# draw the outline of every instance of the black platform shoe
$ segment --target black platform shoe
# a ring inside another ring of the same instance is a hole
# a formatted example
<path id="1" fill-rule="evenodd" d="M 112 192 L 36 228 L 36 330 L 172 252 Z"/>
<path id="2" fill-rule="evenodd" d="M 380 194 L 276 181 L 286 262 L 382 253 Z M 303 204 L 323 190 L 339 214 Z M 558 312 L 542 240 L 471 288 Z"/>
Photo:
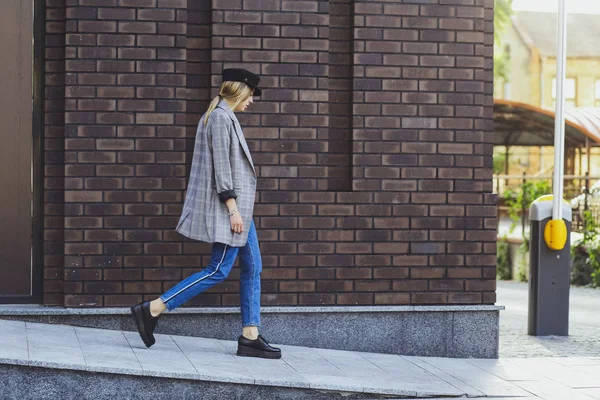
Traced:
<path id="1" fill-rule="evenodd" d="M 237 356 L 254 357 L 274 359 L 278 359 L 281 358 L 281 349 L 270 346 L 266 340 L 261 336 L 259 335 L 257 339 L 253 340 L 248 339 L 241 335 L 239 336 L 238 344 Z"/>
<path id="2" fill-rule="evenodd" d="M 150 302 L 146 301 L 131 307 L 131 311 L 137 326 L 138 331 L 141 338 L 145 345 L 149 348 L 155 343 L 155 339 L 153 334 L 155 329 L 157 325 L 158 317 L 153 317 L 150 312 Z"/>

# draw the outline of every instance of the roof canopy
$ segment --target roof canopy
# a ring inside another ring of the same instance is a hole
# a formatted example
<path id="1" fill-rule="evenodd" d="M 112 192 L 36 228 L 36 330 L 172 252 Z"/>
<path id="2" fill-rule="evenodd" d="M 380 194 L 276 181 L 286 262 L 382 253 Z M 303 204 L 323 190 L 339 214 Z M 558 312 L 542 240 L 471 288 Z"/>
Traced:
<path id="1" fill-rule="evenodd" d="M 494 145 L 511 146 L 554 146 L 554 128 L 555 112 L 527 104 L 498 99 L 494 99 Z M 565 111 L 566 124 L 565 137 L 565 147 L 586 147 L 586 138 L 590 138 L 590 145 L 600 145 L 600 108 L 576 108 Z"/>

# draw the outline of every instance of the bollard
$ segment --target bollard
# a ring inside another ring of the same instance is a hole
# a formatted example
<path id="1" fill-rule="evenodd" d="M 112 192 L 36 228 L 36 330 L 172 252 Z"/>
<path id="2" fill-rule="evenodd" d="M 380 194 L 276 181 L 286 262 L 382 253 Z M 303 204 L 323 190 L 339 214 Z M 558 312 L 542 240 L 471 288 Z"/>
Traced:
<path id="1" fill-rule="evenodd" d="M 545 336 L 549 335 L 568 336 L 569 299 L 570 281 L 570 237 L 572 217 L 572 212 L 569 204 L 564 199 L 562 203 L 562 217 L 566 224 L 566 243 L 560 249 L 552 250 L 547 243 L 549 239 L 546 226 L 551 223 L 553 202 L 553 195 L 545 195 L 532 202 L 529 219 L 531 224 L 530 237 L 529 299 L 528 310 L 528 334 L 535 336 Z"/>

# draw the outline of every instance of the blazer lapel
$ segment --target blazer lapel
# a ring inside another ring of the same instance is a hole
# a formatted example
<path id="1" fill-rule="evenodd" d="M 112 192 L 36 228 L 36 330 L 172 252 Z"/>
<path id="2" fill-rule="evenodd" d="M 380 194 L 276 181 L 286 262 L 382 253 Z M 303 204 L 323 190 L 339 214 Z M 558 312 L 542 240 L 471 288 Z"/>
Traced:
<path id="1" fill-rule="evenodd" d="M 221 100 L 218 107 L 226 111 L 229 116 L 230 116 L 234 123 L 234 129 L 239 142 L 247 158 L 248 159 L 256 176 L 255 166 L 254 166 L 250 151 L 243 135 L 242 129 L 237 118 L 234 113 L 224 100 Z"/>

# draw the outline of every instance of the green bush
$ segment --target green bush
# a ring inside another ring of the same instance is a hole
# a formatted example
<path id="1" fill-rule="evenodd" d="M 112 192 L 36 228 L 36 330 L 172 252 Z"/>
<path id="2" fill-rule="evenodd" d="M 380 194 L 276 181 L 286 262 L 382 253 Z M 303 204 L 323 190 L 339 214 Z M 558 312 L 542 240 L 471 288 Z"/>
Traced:
<path id="1" fill-rule="evenodd" d="M 497 243 L 497 270 L 496 268 L 497 279 L 502 280 L 510 280 L 512 277 L 509 243 L 507 242 L 506 237 Z"/>
<path id="2" fill-rule="evenodd" d="M 502 174 L 506 170 L 505 166 L 506 162 L 506 155 L 501 153 L 497 154 L 493 154 L 493 170 L 494 174 Z"/>
<path id="3" fill-rule="evenodd" d="M 540 180 L 536 181 L 526 181 L 516 190 L 509 189 L 503 194 L 506 200 L 506 204 L 509 208 L 509 215 L 513 222 L 510 230 L 513 231 L 522 216 L 521 214 L 523 210 L 528 210 L 531 205 L 531 203 L 540 197 L 551 193 L 550 184 L 544 180 Z"/>
<path id="4" fill-rule="evenodd" d="M 590 211 L 585 211 L 583 216 L 585 227 L 585 232 L 582 238 L 571 245 L 571 271 L 570 276 L 571 284 L 582 286 L 589 285 L 593 287 L 600 287 L 600 236 L 597 231 L 597 227 L 593 217 Z"/>
<path id="5" fill-rule="evenodd" d="M 517 280 L 520 282 L 528 282 L 529 268 L 529 263 L 530 259 L 529 256 L 530 244 L 528 238 L 523 238 L 523 243 L 519 247 L 517 255 L 518 258 L 517 263 Z"/>

